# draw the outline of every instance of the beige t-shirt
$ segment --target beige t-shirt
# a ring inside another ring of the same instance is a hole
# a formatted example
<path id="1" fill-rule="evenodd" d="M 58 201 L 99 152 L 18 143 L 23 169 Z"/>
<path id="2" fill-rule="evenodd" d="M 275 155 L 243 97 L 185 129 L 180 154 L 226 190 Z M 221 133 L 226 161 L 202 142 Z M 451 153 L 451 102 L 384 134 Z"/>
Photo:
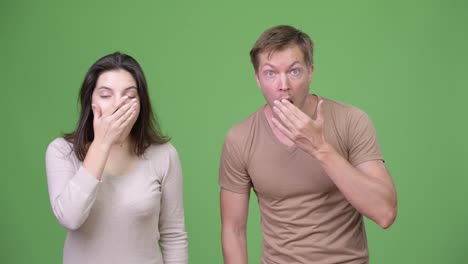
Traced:
<path id="1" fill-rule="evenodd" d="M 295 146 L 285 146 L 275 137 L 266 118 L 262 107 L 246 119 L 232 127 L 226 136 L 220 163 L 219 182 L 222 188 L 238 193 L 248 193 L 252 187 L 256 193 L 261 211 L 261 223 L 263 236 L 262 249 L 262 263 L 368 263 L 368 246 L 362 216 L 344 197 L 321 167 L 316 159 Z M 369 160 L 382 159 L 373 125 L 366 114 L 355 107 L 323 98 L 324 130 L 327 141 L 354 166 Z"/>
<path id="2" fill-rule="evenodd" d="M 54 213 L 60 224 L 68 230 L 64 247 L 63 264 L 82 264 L 86 263 L 115 264 L 143 263 L 148 264 L 187 264 L 187 236 L 185 231 L 182 192 L 182 172 L 177 152 L 171 144 L 157 145 L 150 146 L 135 166 L 126 175 L 112 176 L 104 173 L 100 182 L 91 175 L 82 165 L 72 150 L 72 146 L 61 137 L 49 144 L 46 155 L 46 167 L 50 202 Z"/>

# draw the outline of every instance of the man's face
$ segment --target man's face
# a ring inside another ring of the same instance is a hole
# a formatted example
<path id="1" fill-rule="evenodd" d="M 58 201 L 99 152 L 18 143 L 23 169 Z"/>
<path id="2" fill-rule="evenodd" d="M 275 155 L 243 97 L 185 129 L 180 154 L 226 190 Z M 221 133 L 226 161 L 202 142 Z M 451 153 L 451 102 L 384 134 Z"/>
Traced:
<path id="1" fill-rule="evenodd" d="M 269 52 L 264 52 L 259 54 L 259 65 L 255 74 L 257 83 L 261 90 L 269 106 L 273 107 L 275 100 L 287 99 L 297 107 L 303 110 L 304 104 L 308 94 L 309 86 L 311 82 L 313 73 L 313 65 L 309 66 L 305 63 L 303 54 L 297 44 L 278 51 L 274 51 L 268 58 Z"/>

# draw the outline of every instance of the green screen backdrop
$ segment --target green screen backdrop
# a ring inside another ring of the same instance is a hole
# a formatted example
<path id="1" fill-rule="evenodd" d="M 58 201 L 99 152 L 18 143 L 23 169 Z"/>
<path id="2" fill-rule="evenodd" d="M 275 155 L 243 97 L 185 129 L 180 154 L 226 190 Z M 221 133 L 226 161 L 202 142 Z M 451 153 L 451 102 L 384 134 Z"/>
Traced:
<path id="1" fill-rule="evenodd" d="M 217 182 L 219 158 L 224 136 L 232 125 L 246 117 L 265 102 L 256 85 L 248 53 L 255 40 L 266 29 L 277 24 L 290 24 L 308 33 L 315 42 L 315 73 L 311 88 L 312 92 L 357 106 L 366 111 L 375 124 L 386 163 L 393 176 L 398 192 L 399 209 L 397 220 L 391 228 L 384 230 L 366 219 L 371 261 L 379 264 L 412 263 L 466 263 L 468 258 L 468 210 L 466 192 L 468 185 L 467 161 L 468 37 L 468 2 L 451 0 L 405 1 L 249 1 L 243 2 L 163 1 L 21 1 L 5 0 L 0 2 L 1 92 L 1 132 L 2 145 L 0 195 L 0 263 L 60 263 L 66 233 L 53 216 L 48 199 L 44 159 L 46 145 L 55 138 L 74 129 L 78 115 L 77 95 L 82 80 L 89 66 L 102 56 L 117 51 L 129 53 L 141 63 L 148 81 L 151 99 L 165 132 L 170 136 L 181 157 L 184 173 L 184 195 L 190 262 L 197 264 L 222 263 L 220 235 L 219 188 Z M 249 259 L 251 263 L 259 263 L 261 235 L 257 199 L 252 195 L 248 226 Z"/>

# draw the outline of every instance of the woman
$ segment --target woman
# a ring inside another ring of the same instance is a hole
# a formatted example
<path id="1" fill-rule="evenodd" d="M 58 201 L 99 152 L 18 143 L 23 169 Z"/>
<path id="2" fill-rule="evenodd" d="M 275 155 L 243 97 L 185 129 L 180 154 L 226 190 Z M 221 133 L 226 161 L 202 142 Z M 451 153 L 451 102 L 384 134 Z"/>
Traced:
<path id="1" fill-rule="evenodd" d="M 84 263 L 187 263 L 187 238 L 184 225 L 184 215 L 182 197 L 182 175 L 180 162 L 176 150 L 161 133 L 153 115 L 143 71 L 135 60 L 126 54 L 114 53 L 100 59 L 90 68 L 85 77 L 80 92 L 81 111 L 78 126 L 75 131 L 55 140 L 49 144 L 46 155 L 46 167 L 50 200 L 54 214 L 62 226 L 68 230 L 64 248 L 63 264 Z"/>

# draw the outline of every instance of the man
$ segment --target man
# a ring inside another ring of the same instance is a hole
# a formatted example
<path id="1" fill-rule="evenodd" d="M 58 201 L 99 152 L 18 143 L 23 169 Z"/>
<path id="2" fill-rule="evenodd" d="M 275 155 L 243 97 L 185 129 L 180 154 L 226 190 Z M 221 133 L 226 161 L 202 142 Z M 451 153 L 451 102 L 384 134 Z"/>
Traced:
<path id="1" fill-rule="evenodd" d="M 246 230 L 250 188 L 256 192 L 261 212 L 261 223 L 263 238 L 261 263 L 267 264 L 276 263 L 369 263 L 368 249 L 362 214 L 384 228 L 388 228 L 395 220 L 397 208 L 396 191 L 391 177 L 384 164 L 372 123 L 364 112 L 352 106 L 308 93 L 314 70 L 313 57 L 313 42 L 306 34 L 290 26 L 278 26 L 267 30 L 259 38 L 250 52 L 256 80 L 266 100 L 266 104 L 246 119 L 232 127 L 226 136 L 221 159 L 219 181 L 221 188 L 222 239 L 224 260 L 227 264 L 247 263 Z"/>

